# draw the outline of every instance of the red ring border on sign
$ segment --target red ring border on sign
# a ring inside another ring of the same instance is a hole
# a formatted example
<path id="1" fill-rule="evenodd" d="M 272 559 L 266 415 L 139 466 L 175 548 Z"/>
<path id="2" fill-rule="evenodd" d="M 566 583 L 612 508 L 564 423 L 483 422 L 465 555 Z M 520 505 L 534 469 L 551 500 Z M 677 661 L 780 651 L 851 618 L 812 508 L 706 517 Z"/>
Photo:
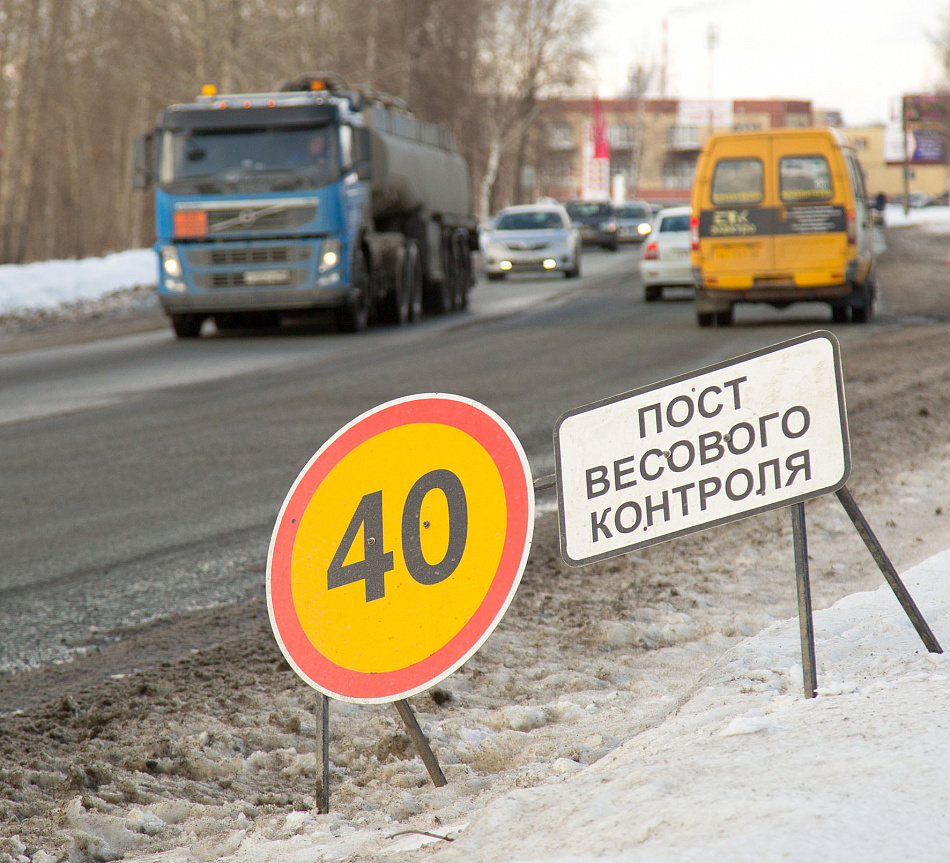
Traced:
<path id="1" fill-rule="evenodd" d="M 517 588 L 527 560 L 533 532 L 534 500 L 531 472 L 519 440 L 503 420 L 486 407 L 464 397 L 445 394 L 420 394 L 391 401 L 362 414 L 335 434 L 315 454 L 296 479 L 281 508 L 269 547 L 266 576 L 267 602 L 272 628 L 282 653 L 298 675 L 319 692 L 344 701 L 379 703 L 399 700 L 424 690 L 452 673 L 477 651 L 503 616 Z M 291 562 L 296 535 L 302 516 L 318 487 L 343 457 L 371 438 L 401 425 L 429 423 L 451 426 L 473 438 L 490 456 L 501 476 L 508 513 L 505 541 L 495 576 L 482 602 L 464 626 L 449 642 L 421 661 L 395 671 L 369 673 L 353 671 L 331 661 L 313 646 L 299 622 L 292 594 Z"/>

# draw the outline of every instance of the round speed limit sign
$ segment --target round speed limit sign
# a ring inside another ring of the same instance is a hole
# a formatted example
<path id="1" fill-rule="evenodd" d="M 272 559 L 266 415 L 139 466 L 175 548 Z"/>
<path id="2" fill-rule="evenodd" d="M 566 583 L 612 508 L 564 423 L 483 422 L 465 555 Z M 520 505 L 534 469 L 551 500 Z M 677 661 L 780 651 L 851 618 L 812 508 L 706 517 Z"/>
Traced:
<path id="1" fill-rule="evenodd" d="M 305 681 L 326 695 L 352 702 L 389 702 L 424 690 L 462 665 L 482 644 L 504 614 L 516 590 L 527 559 L 534 523 L 533 485 L 527 460 L 515 434 L 496 414 L 476 402 L 455 395 L 423 394 L 388 402 L 358 417 L 326 442 L 299 475 L 284 502 L 271 540 L 267 565 L 267 601 L 273 631 L 285 658 Z"/>

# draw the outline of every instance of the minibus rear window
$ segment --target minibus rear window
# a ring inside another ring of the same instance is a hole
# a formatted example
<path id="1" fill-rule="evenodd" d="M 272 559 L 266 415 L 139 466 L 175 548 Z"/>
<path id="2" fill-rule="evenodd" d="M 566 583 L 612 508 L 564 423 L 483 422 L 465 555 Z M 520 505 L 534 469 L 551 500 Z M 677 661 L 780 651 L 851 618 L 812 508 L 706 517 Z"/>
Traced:
<path id="1" fill-rule="evenodd" d="M 786 203 L 818 202 L 830 200 L 833 196 L 833 191 L 830 168 L 826 159 L 821 155 L 785 157 L 779 160 L 779 187 L 781 200 Z"/>
<path id="2" fill-rule="evenodd" d="M 718 162 L 714 170 L 711 187 L 711 202 L 715 205 L 756 204 L 763 200 L 763 166 L 761 160 L 754 159 L 725 159 Z"/>

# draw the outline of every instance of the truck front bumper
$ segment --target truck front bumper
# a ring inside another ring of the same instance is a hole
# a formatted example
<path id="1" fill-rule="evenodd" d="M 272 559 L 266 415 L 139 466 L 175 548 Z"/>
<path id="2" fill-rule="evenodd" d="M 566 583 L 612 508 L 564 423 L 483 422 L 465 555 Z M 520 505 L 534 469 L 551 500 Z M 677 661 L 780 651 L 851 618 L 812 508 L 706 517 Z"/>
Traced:
<path id="1" fill-rule="evenodd" d="M 159 301 L 166 314 L 197 313 L 210 314 L 232 312 L 259 311 L 301 311 L 341 307 L 351 297 L 352 289 L 349 285 L 340 287 L 302 289 L 228 290 L 180 293 L 159 291 Z"/>

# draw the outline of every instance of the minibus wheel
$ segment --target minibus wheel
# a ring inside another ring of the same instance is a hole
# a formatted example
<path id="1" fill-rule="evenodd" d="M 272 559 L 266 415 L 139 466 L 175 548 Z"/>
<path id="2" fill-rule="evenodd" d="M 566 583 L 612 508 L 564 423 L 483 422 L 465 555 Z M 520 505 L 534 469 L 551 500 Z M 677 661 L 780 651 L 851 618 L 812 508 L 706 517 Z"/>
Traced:
<path id="1" fill-rule="evenodd" d="M 854 287 L 853 295 L 857 301 L 851 307 L 851 319 L 852 323 L 864 324 L 869 321 L 873 313 L 874 291 L 867 284 Z"/>
<path id="2" fill-rule="evenodd" d="M 715 321 L 717 326 L 722 327 L 731 327 L 734 323 L 734 309 L 731 305 L 727 310 L 718 312 L 715 313 Z"/>

